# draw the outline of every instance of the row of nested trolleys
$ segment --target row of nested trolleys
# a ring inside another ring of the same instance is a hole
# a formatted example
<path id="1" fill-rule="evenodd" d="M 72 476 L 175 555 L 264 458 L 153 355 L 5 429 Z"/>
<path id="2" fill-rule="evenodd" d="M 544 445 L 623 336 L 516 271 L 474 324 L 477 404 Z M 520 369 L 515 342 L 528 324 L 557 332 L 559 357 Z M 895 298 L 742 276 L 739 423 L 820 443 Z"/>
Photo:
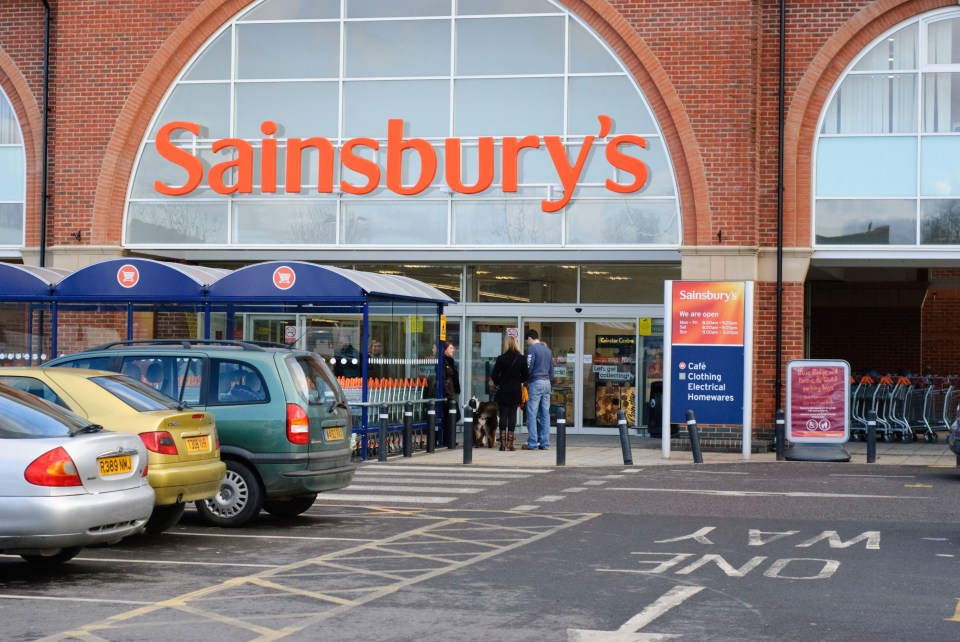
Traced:
<path id="1" fill-rule="evenodd" d="M 897 440 L 908 444 L 921 436 L 927 442 L 938 442 L 938 432 L 947 431 L 957 416 L 957 406 L 960 401 L 960 377 L 896 377 L 884 376 L 878 377 L 865 376 L 851 381 L 850 426 L 851 441 L 866 440 L 869 410 L 876 412 L 876 432 L 878 437 L 889 443 Z"/>

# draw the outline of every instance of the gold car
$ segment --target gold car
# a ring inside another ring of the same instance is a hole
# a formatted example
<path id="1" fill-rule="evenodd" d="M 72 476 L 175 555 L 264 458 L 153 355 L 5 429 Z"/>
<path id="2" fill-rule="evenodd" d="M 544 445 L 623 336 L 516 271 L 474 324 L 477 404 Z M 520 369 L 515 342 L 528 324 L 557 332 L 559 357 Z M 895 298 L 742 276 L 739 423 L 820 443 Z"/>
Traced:
<path id="1" fill-rule="evenodd" d="M 138 434 L 148 450 L 148 480 L 156 495 L 156 505 L 146 528 L 149 533 L 159 533 L 175 525 L 182 515 L 186 502 L 209 499 L 218 494 L 226 467 L 220 459 L 220 447 L 213 414 L 182 407 L 174 400 L 144 383 L 114 372 L 75 369 L 11 367 L 0 369 L 0 382 L 55 403 L 111 431 Z"/>

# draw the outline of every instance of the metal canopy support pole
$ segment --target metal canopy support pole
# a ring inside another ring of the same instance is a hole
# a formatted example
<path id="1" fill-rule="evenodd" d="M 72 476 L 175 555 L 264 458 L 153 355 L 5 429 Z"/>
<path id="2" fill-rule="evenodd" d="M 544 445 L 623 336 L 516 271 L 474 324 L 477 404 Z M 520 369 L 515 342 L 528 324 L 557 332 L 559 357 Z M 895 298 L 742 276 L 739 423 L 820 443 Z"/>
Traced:
<path id="1" fill-rule="evenodd" d="M 127 318 L 126 339 L 130 340 L 134 339 L 133 332 L 134 328 L 133 317 L 133 304 L 129 302 L 127 304 Z"/>
<path id="2" fill-rule="evenodd" d="M 58 305 L 56 301 L 52 302 L 51 337 L 51 358 L 55 358 L 57 356 L 58 344 Z"/>
<path id="3" fill-rule="evenodd" d="M 209 302 L 204 302 L 204 316 L 203 337 L 206 341 L 210 339 L 211 325 L 211 306 Z"/>
<path id="4" fill-rule="evenodd" d="M 369 325 L 369 313 L 367 300 L 362 303 L 362 322 L 363 326 L 360 349 L 361 359 L 361 401 L 364 405 L 361 408 L 361 426 L 365 435 L 368 424 L 368 410 L 366 404 L 368 400 L 368 348 L 370 328 Z"/>

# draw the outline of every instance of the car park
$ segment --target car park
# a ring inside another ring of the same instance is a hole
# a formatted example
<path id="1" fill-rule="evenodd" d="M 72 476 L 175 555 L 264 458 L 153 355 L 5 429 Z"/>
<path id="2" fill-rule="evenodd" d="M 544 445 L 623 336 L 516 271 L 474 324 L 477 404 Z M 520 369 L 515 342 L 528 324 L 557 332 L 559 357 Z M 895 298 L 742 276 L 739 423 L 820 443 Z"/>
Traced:
<path id="1" fill-rule="evenodd" d="M 344 394 L 327 365 L 316 353 L 239 341 L 193 340 L 135 340 L 109 344 L 51 360 L 48 366 L 101 369 L 149 378 L 158 389 L 182 403 L 215 414 L 221 443 L 221 457 L 228 467 L 219 492 L 213 499 L 195 502 L 202 519 L 213 525 L 229 527 L 244 525 L 262 510 L 282 518 L 295 517 L 310 508 L 319 493 L 349 486 L 356 468 L 351 462 L 351 417 Z"/>
<path id="2" fill-rule="evenodd" d="M 182 407 L 168 396 L 141 382 L 113 372 L 103 371 L 38 367 L 34 368 L 0 368 L 0 382 L 32 394 L 63 407 L 109 430 L 139 435 L 148 451 L 149 474 L 148 479 L 156 494 L 156 504 L 146 527 L 147 533 L 156 534 L 173 527 L 183 514 L 186 502 L 213 498 L 218 492 L 227 467 L 220 459 L 218 437 L 213 414 Z"/>
<path id="3" fill-rule="evenodd" d="M 148 465 L 145 446 L 135 435 L 112 432 L 32 395 L 0 384 L 0 553 L 20 555 L 29 562 L 55 564 L 71 559 L 85 546 L 117 541 L 140 530 L 145 525 L 154 505 L 154 493 L 147 480 Z"/>

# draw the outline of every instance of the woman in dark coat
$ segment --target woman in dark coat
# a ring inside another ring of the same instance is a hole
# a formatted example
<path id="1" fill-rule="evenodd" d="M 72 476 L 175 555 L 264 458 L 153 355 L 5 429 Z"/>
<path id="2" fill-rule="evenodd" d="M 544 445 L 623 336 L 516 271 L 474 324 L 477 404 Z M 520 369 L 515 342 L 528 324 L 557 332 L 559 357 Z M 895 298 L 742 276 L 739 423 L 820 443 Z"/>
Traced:
<path id="1" fill-rule="evenodd" d="M 443 390 L 444 396 L 447 400 L 447 407 L 449 408 L 451 403 L 456 409 L 456 417 L 458 422 L 461 416 L 457 399 L 461 391 L 460 384 L 460 377 L 454 359 L 455 345 L 451 342 L 445 340 L 443 354 L 443 369 L 444 373 L 443 384 Z"/>
<path id="2" fill-rule="evenodd" d="M 528 368 L 526 359 L 519 349 L 516 337 L 508 334 L 504 342 L 504 351 L 496 360 L 491 375 L 491 379 L 496 387 L 494 397 L 498 404 L 499 416 L 499 432 L 500 450 L 515 451 L 514 445 L 517 410 L 522 401 L 521 385 L 528 379 Z"/>

